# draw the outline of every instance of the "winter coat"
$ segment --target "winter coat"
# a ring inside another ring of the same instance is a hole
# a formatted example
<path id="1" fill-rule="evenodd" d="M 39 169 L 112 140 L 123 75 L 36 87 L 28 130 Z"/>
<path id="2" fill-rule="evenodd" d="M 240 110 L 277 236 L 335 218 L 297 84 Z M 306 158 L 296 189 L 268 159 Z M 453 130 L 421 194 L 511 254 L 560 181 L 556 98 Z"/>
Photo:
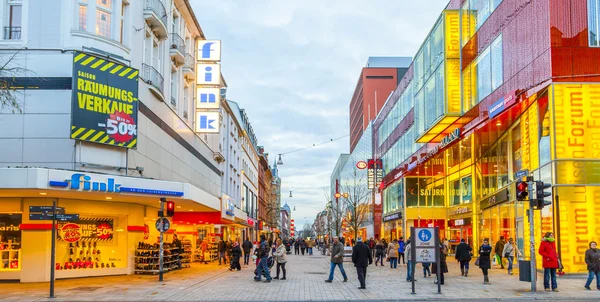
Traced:
<path id="1" fill-rule="evenodd" d="M 300 246 L 303 250 L 304 249 L 307 248 L 307 244 L 306 241 L 301 241 Z"/>
<path id="2" fill-rule="evenodd" d="M 585 253 L 585 263 L 586 261 L 588 271 L 599 272 L 600 270 L 600 250 L 598 249 L 593 249 L 589 248 Z"/>
<path id="3" fill-rule="evenodd" d="M 539 248 L 538 253 L 542 256 L 543 260 L 543 268 L 559 268 L 558 260 L 558 256 L 556 248 L 556 242 L 551 242 L 543 238 Z"/>
<path id="4" fill-rule="evenodd" d="M 294 243 L 294 247 L 297 248 L 299 248 L 300 244 L 300 241 L 296 240 Z"/>
<path id="5" fill-rule="evenodd" d="M 220 241 L 218 244 L 218 251 L 220 252 L 224 252 L 228 249 L 227 248 L 225 241 Z"/>
<path id="6" fill-rule="evenodd" d="M 405 249 L 406 245 L 404 241 L 400 241 L 398 242 L 399 246 L 398 252 L 400 253 L 404 253 L 405 251 Z"/>
<path id="7" fill-rule="evenodd" d="M 367 245 L 362 242 L 358 242 L 354 245 L 352 255 L 352 263 L 353 261 L 355 267 L 366 267 L 373 262 L 372 255 Z"/>
<path id="8" fill-rule="evenodd" d="M 411 250 L 412 248 L 411 243 L 407 243 L 405 251 L 405 257 L 407 261 L 411 261 Z"/>
<path id="9" fill-rule="evenodd" d="M 338 264 L 343 263 L 344 247 L 342 243 L 340 242 L 336 243 L 338 244 L 332 244 L 331 259 L 331 263 L 335 263 Z"/>
<path id="10" fill-rule="evenodd" d="M 515 244 L 506 243 L 504 246 L 502 253 L 502 257 L 505 257 L 506 254 L 511 257 L 515 257 L 516 253 L 519 253 Z"/>
<path id="11" fill-rule="evenodd" d="M 492 247 L 489 245 L 483 245 L 480 247 L 479 254 L 479 267 L 483 269 L 490 269 L 491 267 L 491 259 L 490 255 L 492 251 Z"/>
<path id="12" fill-rule="evenodd" d="M 455 259 L 459 261 L 470 261 L 472 258 L 471 252 L 473 248 L 466 243 L 465 242 L 461 242 L 456 248 L 455 255 Z"/>
<path id="13" fill-rule="evenodd" d="M 398 251 L 399 245 L 396 243 L 391 243 L 388 248 L 387 253 L 388 257 L 393 258 L 398 258 Z"/>
<path id="14" fill-rule="evenodd" d="M 232 253 L 231 251 L 232 258 L 234 262 L 239 262 L 239 260 L 242 254 L 242 251 L 240 247 L 238 246 L 232 248 Z"/>
<path id="15" fill-rule="evenodd" d="M 261 241 L 258 254 L 258 258 L 265 258 L 269 256 L 270 250 L 270 246 L 269 248 L 268 243 L 266 240 L 262 242 Z"/>
<path id="16" fill-rule="evenodd" d="M 245 255 L 246 254 L 250 253 L 251 250 L 253 246 L 251 242 L 249 240 L 245 240 L 242 244 L 242 248 Z"/>
<path id="17" fill-rule="evenodd" d="M 281 264 L 287 262 L 285 255 L 286 251 L 285 245 L 281 244 L 278 248 L 277 246 L 276 252 L 274 254 L 276 262 Z"/>
<path id="18" fill-rule="evenodd" d="M 376 256 L 383 255 L 384 253 L 384 247 L 382 243 L 380 242 L 375 245 L 375 250 Z"/>
<path id="19" fill-rule="evenodd" d="M 495 249 L 494 248 L 494 253 L 500 256 L 500 257 L 504 257 L 502 252 L 503 252 L 506 242 L 502 240 L 496 242 Z"/>
<path id="20" fill-rule="evenodd" d="M 307 247 L 309 248 L 313 248 L 315 244 L 314 243 L 312 240 L 308 240 L 310 241 L 307 241 Z"/>
<path id="21" fill-rule="evenodd" d="M 448 273 L 448 268 L 446 260 L 446 256 L 444 253 L 444 249 L 446 248 L 442 245 L 441 247 L 440 245 L 440 268 L 443 274 L 444 273 Z M 437 274 L 437 264 L 434 263 L 432 267 L 432 272 L 433 274 Z"/>

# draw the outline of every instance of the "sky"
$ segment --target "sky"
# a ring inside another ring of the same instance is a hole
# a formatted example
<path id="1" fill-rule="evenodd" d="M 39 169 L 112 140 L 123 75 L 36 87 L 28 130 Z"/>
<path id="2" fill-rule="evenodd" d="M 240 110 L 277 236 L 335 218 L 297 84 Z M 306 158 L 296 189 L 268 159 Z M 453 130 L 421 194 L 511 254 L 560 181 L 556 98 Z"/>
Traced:
<path id="1" fill-rule="evenodd" d="M 362 69 L 370 56 L 404 56 L 413 57 L 448 2 L 444 0 L 208 0 L 189 0 L 206 38 L 222 40 L 222 72 L 228 86 L 227 99 L 235 101 L 246 111 L 260 145 L 264 146 L 272 164 L 279 154 L 307 147 L 311 148 L 282 155 L 283 165 L 278 166 L 282 182 L 282 205 L 288 202 L 299 231 L 307 220 L 311 224 L 317 213 L 323 209 L 326 202 L 325 192 L 329 192 L 330 175 L 340 153 L 349 153 L 349 104 Z M 344 138 L 321 145 L 317 144 L 340 137 Z"/>

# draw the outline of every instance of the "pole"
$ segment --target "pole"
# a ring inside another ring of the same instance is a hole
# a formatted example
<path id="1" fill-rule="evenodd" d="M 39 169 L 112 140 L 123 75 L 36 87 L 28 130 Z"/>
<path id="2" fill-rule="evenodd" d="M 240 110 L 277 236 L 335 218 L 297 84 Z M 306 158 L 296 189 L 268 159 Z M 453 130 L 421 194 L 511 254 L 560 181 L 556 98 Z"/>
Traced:
<path id="1" fill-rule="evenodd" d="M 162 229 L 160 231 L 160 235 L 159 262 L 159 281 L 162 282 L 163 280 L 163 263 L 164 265 L 163 258 L 164 251 L 163 246 L 163 239 L 164 233 Z M 158 218 L 161 219 L 161 223 L 162 223 L 162 219 L 164 215 L 164 202 L 161 198 L 160 207 L 161 217 Z"/>
<path id="2" fill-rule="evenodd" d="M 339 192 L 339 181 L 340 180 L 336 179 L 335 192 L 336 206 L 336 210 L 335 217 L 336 221 L 335 228 L 336 226 L 335 233 L 336 237 L 339 237 L 338 231 L 339 229 L 339 222 L 340 224 L 339 217 L 339 198 L 337 197 Z"/>
<path id="3" fill-rule="evenodd" d="M 412 261 L 408 261 L 411 263 L 409 263 L 411 271 L 410 277 L 412 285 L 412 290 L 411 294 L 416 294 L 415 290 L 415 286 L 414 273 L 416 256 L 415 243 L 415 231 L 414 227 L 411 227 L 411 239 L 410 237 L 411 243 L 411 253 L 410 258 L 411 256 Z"/>
<path id="4" fill-rule="evenodd" d="M 530 237 L 530 259 L 531 281 L 531 292 L 536 292 L 536 284 L 537 280 L 536 279 L 537 275 L 536 266 L 535 247 L 534 224 L 534 211 L 533 204 L 531 200 L 533 197 L 533 177 L 529 176 L 527 178 L 528 185 L 529 207 L 529 217 L 528 217 Z"/>
<path id="5" fill-rule="evenodd" d="M 441 248 L 439 234 L 439 227 L 435 227 L 434 241 L 435 249 L 434 248 L 436 258 L 437 274 L 436 273 L 437 276 L 438 294 L 441 294 L 441 274 L 444 274 L 441 270 L 441 256 L 442 258 L 441 252 Z"/>
<path id="6" fill-rule="evenodd" d="M 56 270 L 55 266 L 56 250 L 56 212 L 57 202 L 55 198 L 53 201 L 53 206 L 52 210 L 53 212 L 52 217 L 51 246 L 51 256 L 50 279 L 50 293 L 49 298 L 55 298 L 55 294 L 54 290 L 55 284 L 55 270 Z"/>

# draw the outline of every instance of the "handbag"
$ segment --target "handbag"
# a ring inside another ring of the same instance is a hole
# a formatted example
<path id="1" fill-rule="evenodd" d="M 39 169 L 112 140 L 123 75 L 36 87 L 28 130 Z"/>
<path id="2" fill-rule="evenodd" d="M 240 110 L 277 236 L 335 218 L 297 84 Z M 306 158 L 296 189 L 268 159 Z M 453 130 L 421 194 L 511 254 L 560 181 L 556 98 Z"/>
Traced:
<path id="1" fill-rule="evenodd" d="M 475 261 L 474 265 L 477 266 L 481 265 L 480 264 L 480 257 L 478 256 Z"/>

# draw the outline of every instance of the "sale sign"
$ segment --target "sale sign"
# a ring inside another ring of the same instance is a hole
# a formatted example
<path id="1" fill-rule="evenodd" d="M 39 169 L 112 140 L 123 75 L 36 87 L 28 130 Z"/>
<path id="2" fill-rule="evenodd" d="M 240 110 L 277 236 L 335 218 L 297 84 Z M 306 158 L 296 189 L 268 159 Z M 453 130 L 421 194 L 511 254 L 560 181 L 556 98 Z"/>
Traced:
<path id="1" fill-rule="evenodd" d="M 76 222 L 59 222 L 59 226 L 58 239 L 66 242 L 87 241 L 112 241 L 114 233 L 113 223 L 113 219 L 107 218 L 95 218 L 82 217 Z"/>
<path id="2" fill-rule="evenodd" d="M 85 53 L 75 51 L 73 59 L 71 122 L 71 138 L 73 139 L 117 146 L 128 148 L 136 148 L 137 144 L 138 94 L 138 70 L 108 59 Z"/>

